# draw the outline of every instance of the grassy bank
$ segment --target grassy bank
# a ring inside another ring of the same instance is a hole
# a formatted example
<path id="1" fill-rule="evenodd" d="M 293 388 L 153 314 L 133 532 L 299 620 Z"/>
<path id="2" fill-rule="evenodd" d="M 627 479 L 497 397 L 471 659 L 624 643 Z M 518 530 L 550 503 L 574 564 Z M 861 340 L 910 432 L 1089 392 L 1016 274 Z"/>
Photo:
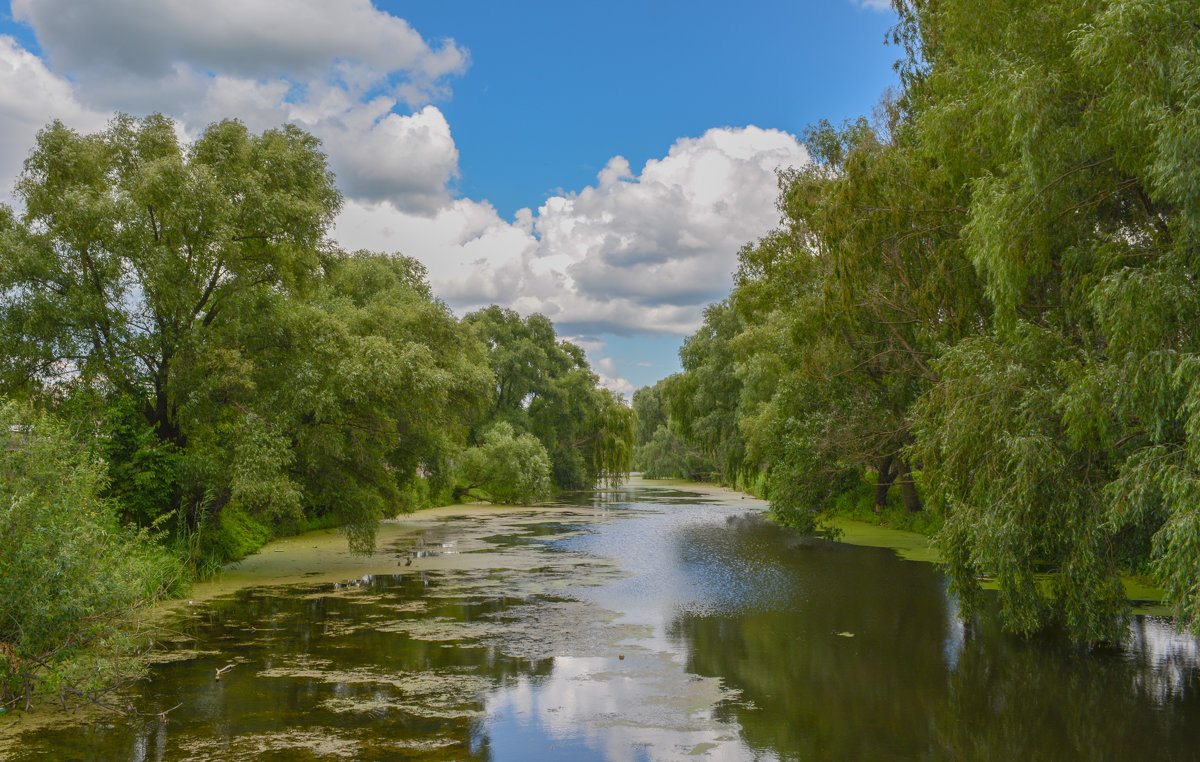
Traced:
<path id="1" fill-rule="evenodd" d="M 942 558 L 933 539 L 942 527 L 942 517 L 930 511 L 908 513 L 897 490 L 891 490 L 886 506 L 876 513 L 874 509 L 874 485 L 864 479 L 859 485 L 835 498 L 832 506 L 823 516 L 822 526 L 828 528 L 828 538 L 849 544 L 893 549 L 902 559 L 930 563 L 940 563 Z M 1163 603 L 1165 592 L 1144 574 L 1126 573 L 1119 577 L 1135 614 L 1170 616 L 1174 612 Z M 764 499 L 762 479 L 741 482 L 734 487 L 718 487 L 711 483 L 662 480 L 682 489 L 736 489 L 758 499 Z M 981 582 L 985 589 L 998 589 L 996 582 L 988 577 Z M 1040 575 L 1043 581 L 1049 580 L 1050 574 Z"/>

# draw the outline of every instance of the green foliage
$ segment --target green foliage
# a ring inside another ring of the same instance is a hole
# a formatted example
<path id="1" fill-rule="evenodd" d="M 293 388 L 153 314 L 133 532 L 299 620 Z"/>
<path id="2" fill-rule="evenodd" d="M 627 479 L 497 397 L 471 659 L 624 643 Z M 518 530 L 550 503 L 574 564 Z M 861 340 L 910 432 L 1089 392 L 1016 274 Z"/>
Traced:
<path id="1" fill-rule="evenodd" d="M 728 370 L 734 366 L 735 356 L 731 341 L 741 329 L 740 318 L 727 301 L 706 307 L 704 326 L 685 341 L 679 353 L 685 371 L 669 378 L 662 388 L 663 401 L 669 412 L 672 433 L 713 466 L 712 480 L 726 482 L 734 480 L 743 466 L 745 445 L 738 426 L 738 408 L 742 381 Z"/>
<path id="2" fill-rule="evenodd" d="M 632 467 L 636 434 L 636 413 L 616 393 L 604 388 L 597 388 L 592 396 L 593 403 L 585 428 L 590 432 L 582 447 L 588 460 L 587 471 L 593 482 L 615 487 L 624 480 Z"/>
<path id="3" fill-rule="evenodd" d="M 291 126 L 253 136 L 237 121 L 212 124 L 191 147 L 179 145 L 172 122 L 157 114 L 139 122 L 121 115 L 102 133 L 82 136 L 55 122 L 41 132 L 16 188 L 25 208 L 20 224 L 5 224 L 5 256 L 0 279 L 7 293 L 0 319 L 5 326 L 3 381 L 9 389 L 53 379 L 66 361 L 76 366 L 86 381 L 138 396 L 151 389 L 148 415 L 162 437 L 183 445 L 176 412 L 186 395 L 176 388 L 177 363 L 204 343 L 208 330 L 237 318 L 236 301 L 247 294 L 302 286 L 316 271 L 324 232 L 341 203 L 315 139 Z"/>
<path id="4" fill-rule="evenodd" d="M 180 456 L 178 448 L 173 443 L 161 440 L 148 423 L 138 399 L 122 395 L 104 407 L 101 433 L 98 441 L 101 456 L 107 464 L 107 493 L 118 504 L 122 521 L 147 527 L 153 524 L 169 509 L 175 505 Z M 70 411 L 63 411 L 69 420 Z"/>
<path id="5" fill-rule="evenodd" d="M 662 388 L 665 381 L 661 380 L 654 385 L 641 388 L 635 391 L 632 400 L 632 407 L 636 416 L 635 435 L 635 446 L 642 446 L 648 443 L 655 435 L 658 429 L 667 425 L 669 421 L 662 397 Z"/>
<path id="6" fill-rule="evenodd" d="M 640 470 L 645 478 L 653 479 L 676 478 L 694 480 L 701 480 L 711 479 L 714 471 L 712 464 L 693 450 L 676 434 L 667 425 L 660 425 L 655 431 L 651 439 L 637 448 L 635 452 L 634 467 Z"/>
<path id="7" fill-rule="evenodd" d="M 973 167 L 964 241 L 997 311 L 998 329 L 952 348 L 940 363 L 938 388 L 914 411 L 921 432 L 913 451 L 923 461 L 932 499 L 948 514 L 942 542 L 953 582 L 970 601 L 975 574 L 995 574 L 1010 627 L 1027 632 L 1059 620 L 1081 641 L 1118 638 L 1126 605 L 1115 578 L 1120 568 L 1150 563 L 1191 627 L 1197 625 L 1197 568 L 1191 537 L 1187 419 L 1190 358 L 1199 350 L 1191 328 L 1198 314 L 1194 272 L 1197 183 L 1192 181 L 1194 148 L 1175 139 L 1197 119 L 1194 33 L 1200 14 L 1193 3 L 1114 0 L 1100 4 L 1016 3 L 999 19 L 980 18 L 949 7 L 921 8 L 915 17 L 927 36 L 940 40 L 923 85 L 919 129 L 930 150 L 943 161 Z M 1053 572 L 1045 586 L 1034 575 Z"/>
<path id="8" fill-rule="evenodd" d="M 470 490 L 480 489 L 491 502 L 526 505 L 548 498 L 551 488 L 551 464 L 544 447 L 533 435 L 526 433 L 516 435 L 511 424 L 501 421 L 485 432 L 483 444 L 466 450 L 461 456 L 458 469 L 461 481 L 466 482 L 461 489 L 462 494 L 468 494 Z"/>
<path id="9" fill-rule="evenodd" d="M 27 413 L 12 402 L 0 406 L 0 566 L 0 702 L 53 687 L 73 693 L 100 689 L 124 676 L 132 666 L 115 660 L 139 645 L 129 621 L 138 608 L 179 590 L 185 578 L 180 563 L 143 533 L 119 526 L 113 500 L 103 498 L 105 471 L 103 465 L 88 455 L 60 426 L 48 418 Z M 80 668 L 84 654 L 89 668 Z"/>
<path id="10" fill-rule="evenodd" d="M 531 433 L 542 443 L 551 460 L 554 486 L 568 490 L 589 488 L 599 483 L 618 483 L 632 468 L 636 415 L 618 396 L 598 386 L 598 378 L 591 370 L 582 349 L 569 342 L 558 340 L 551 322 L 539 313 L 522 319 L 515 311 L 494 306 L 466 316 L 464 321 L 488 350 L 488 362 L 495 377 L 490 409 L 477 424 L 472 439 L 477 442 L 485 430 L 499 422 L 507 422 L 515 431 Z"/>
<path id="11" fill-rule="evenodd" d="M 376 520 L 415 507 L 419 473 L 440 490 L 449 479 L 449 464 L 484 406 L 490 378 L 482 348 L 440 302 L 430 300 L 419 264 L 404 257 L 363 253 L 331 256 L 323 279 L 306 300 L 273 299 L 260 305 L 258 321 L 222 336 L 224 353 L 213 356 L 223 365 L 203 379 L 204 397 L 196 396 L 190 414 L 217 475 L 203 482 L 229 485 L 278 482 L 267 491 L 243 494 L 233 489 L 218 497 L 251 515 L 272 517 L 275 522 L 295 520 L 295 507 L 309 506 L 309 512 L 334 512 L 345 525 L 353 548 L 370 549 Z M 229 438 L 245 444 L 243 453 L 228 447 Z"/>
<path id="12" fill-rule="evenodd" d="M 1150 569 L 1175 604 L 1180 622 L 1200 633 L 1200 444 L 1199 290 L 1194 276 L 1200 250 L 1200 165 L 1194 136 L 1200 127 L 1200 6 L 1181 0 L 1106 0 L 1095 3 L 1022 0 L 1000 4 L 897 2 L 902 92 L 885 96 L 876 122 L 819 123 L 804 136 L 815 163 L 782 174 L 780 204 L 785 226 L 743 249 L 732 296 L 711 310 L 683 351 L 685 373 L 663 389 L 670 431 L 716 455 L 720 467 L 763 473 L 775 516 L 808 532 L 822 512 L 860 498 L 865 474 L 878 480 L 871 510 L 886 512 L 892 485 L 899 485 L 908 513 L 930 506 L 953 587 L 969 613 L 978 602 L 980 575 L 995 578 L 1007 628 L 1027 634 L 1058 623 L 1080 642 L 1120 638 L 1127 605 L 1116 577 L 1122 569 Z M 640 433 L 646 444 L 654 439 L 657 423 Z"/>
<path id="13" fill-rule="evenodd" d="M 16 188 L 25 212 L 5 224 L 0 281 L 0 324 L 4 324 L 0 383 L 21 393 L 57 401 L 64 392 L 97 394 L 111 404 L 103 425 L 113 493 L 127 518 L 146 524 L 178 508 L 179 532 L 191 532 L 231 499 L 251 510 L 294 516 L 301 502 L 281 470 L 291 461 L 286 442 L 259 414 L 235 421 L 223 411 L 197 410 L 206 390 L 237 374 L 243 389 L 250 381 L 244 360 L 220 340 L 260 315 L 259 303 L 299 296 L 319 273 L 324 233 L 341 203 L 316 139 L 291 126 L 253 136 L 237 121 L 213 124 L 190 147 L 179 144 L 172 122 L 157 114 L 140 121 L 119 115 L 103 133 L 82 136 L 55 122 L 42 131 Z M 221 458 L 238 460 L 238 468 L 220 468 Z M 60 382 L 63 373 L 75 379 L 68 388 Z"/>
<path id="14" fill-rule="evenodd" d="M 447 488 L 449 463 L 483 410 L 491 378 L 483 348 L 430 292 L 420 263 L 399 255 L 345 254 L 330 246 L 324 236 L 341 202 L 316 139 L 290 126 L 253 135 L 235 121 L 212 124 L 192 146 L 180 145 L 170 120 L 156 115 L 140 121 L 118 116 L 103 133 L 81 136 L 56 123 L 43 130 L 17 187 L 26 209 L 20 220 L 7 209 L 0 219 L 4 256 L 0 261 L 0 323 L 8 327 L 0 341 L 0 383 L 69 417 L 98 401 L 96 450 L 108 462 L 109 490 L 126 520 L 149 526 L 171 513 L 170 530 L 194 567 L 208 567 L 251 551 L 274 533 L 295 530 L 311 515 L 338 515 L 355 550 L 371 549 L 376 520 L 413 507 L 419 479 L 428 479 L 435 491 Z"/>

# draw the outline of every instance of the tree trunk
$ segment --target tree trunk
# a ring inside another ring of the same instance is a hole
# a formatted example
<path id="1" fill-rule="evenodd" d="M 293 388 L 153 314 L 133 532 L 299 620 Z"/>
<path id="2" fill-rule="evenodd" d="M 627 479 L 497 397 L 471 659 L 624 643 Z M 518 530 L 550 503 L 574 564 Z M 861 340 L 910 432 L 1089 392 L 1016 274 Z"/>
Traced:
<path id="1" fill-rule="evenodd" d="M 892 468 L 894 455 L 888 455 L 876 462 L 878 474 L 874 500 L 874 513 L 878 514 L 886 505 L 887 494 L 894 483 L 895 477 Z"/>
<path id="2" fill-rule="evenodd" d="M 901 463 L 901 470 L 897 482 L 899 484 L 906 509 L 910 513 L 915 513 L 920 512 L 923 508 L 920 496 L 915 487 L 911 472 L 910 466 L 906 463 Z"/>

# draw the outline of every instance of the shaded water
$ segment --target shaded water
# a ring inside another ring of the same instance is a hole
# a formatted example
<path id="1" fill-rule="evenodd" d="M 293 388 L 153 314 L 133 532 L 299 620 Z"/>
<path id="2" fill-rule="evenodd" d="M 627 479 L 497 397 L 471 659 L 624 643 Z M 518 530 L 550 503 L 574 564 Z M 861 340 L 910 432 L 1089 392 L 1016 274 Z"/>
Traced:
<path id="1" fill-rule="evenodd" d="M 757 504 L 641 485 L 552 508 L 413 517 L 383 546 L 379 571 L 352 579 L 251 586 L 183 609 L 161 663 L 128 699 L 146 714 L 183 704 L 163 722 L 148 716 L 132 722 L 111 716 L 0 737 L 0 757 L 15 760 L 290 760 L 335 759 L 647 760 L 668 759 L 761 760 L 840 759 L 986 760 L 1035 759 L 1194 759 L 1200 751 L 1200 648 L 1161 619 L 1137 618 L 1125 649 L 1086 653 L 1050 636 L 1030 641 L 1005 636 L 986 618 L 966 626 L 959 622 L 941 575 L 930 565 L 900 560 L 889 550 L 804 540 L 761 519 Z"/>

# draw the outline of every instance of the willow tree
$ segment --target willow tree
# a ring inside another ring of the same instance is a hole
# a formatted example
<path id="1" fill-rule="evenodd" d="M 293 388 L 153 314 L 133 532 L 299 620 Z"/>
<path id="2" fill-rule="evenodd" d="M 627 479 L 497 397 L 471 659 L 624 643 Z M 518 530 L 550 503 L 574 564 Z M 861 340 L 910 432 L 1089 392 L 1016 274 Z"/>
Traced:
<path id="1" fill-rule="evenodd" d="M 494 305 L 466 316 L 464 322 L 487 349 L 487 361 L 494 375 L 489 411 L 476 425 L 473 437 L 478 444 L 483 432 L 499 422 L 508 422 L 517 434 L 530 432 L 541 442 L 551 459 L 553 483 L 560 489 L 581 489 L 622 479 L 631 468 L 635 437 L 633 412 L 619 397 L 600 387 L 581 347 L 558 338 L 550 320 L 539 313 L 522 319 L 515 311 Z"/>
<path id="2" fill-rule="evenodd" d="M 9 391 L 76 374 L 84 382 L 145 399 L 145 416 L 159 437 L 181 447 L 187 443 L 177 414 L 185 396 L 175 382 L 210 330 L 237 318 L 237 300 L 257 291 L 301 289 L 316 273 L 327 229 L 342 201 L 316 139 L 292 126 L 253 135 L 238 121 L 214 123 L 191 146 L 180 143 L 171 120 L 155 114 L 141 121 L 119 115 L 104 132 L 82 136 L 56 121 L 40 132 L 15 189 L 25 208 L 18 225 L 11 217 L 3 240 L 5 255 L 0 269 L 3 383 Z"/>
<path id="3" fill-rule="evenodd" d="M 401 255 L 329 254 L 321 278 L 303 300 L 264 293 L 256 303 L 243 305 L 243 319 L 211 335 L 208 351 L 187 384 L 192 393 L 182 411 L 191 437 L 188 458 L 193 482 L 205 492 L 194 497 L 203 510 L 287 522 L 308 515 L 331 515 L 347 529 L 353 549 L 371 549 L 376 521 L 416 507 L 450 484 L 452 461 L 464 444 L 471 424 L 483 411 L 491 378 L 482 346 L 429 291 L 421 264 Z"/>
<path id="4" fill-rule="evenodd" d="M 701 479 L 715 471 L 714 463 L 706 457 L 701 450 L 688 444 L 679 434 L 680 424 L 672 421 L 669 414 L 667 396 L 672 385 L 677 382 L 676 374 L 660 380 L 653 385 L 638 389 L 633 395 L 632 406 L 636 420 L 636 443 L 632 467 L 642 472 L 643 477 L 654 479 L 668 478 Z"/>
<path id="5" fill-rule="evenodd" d="M 713 471 L 702 475 L 706 479 L 735 482 L 744 468 L 745 444 L 739 427 L 741 382 L 734 370 L 738 360 L 731 341 L 742 331 L 741 319 L 728 299 L 705 307 L 703 324 L 699 330 L 685 340 L 679 351 L 683 372 L 669 378 L 661 390 L 671 421 L 671 430 L 692 450 L 698 452 L 704 462 L 711 464 Z"/>
<path id="6" fill-rule="evenodd" d="M 458 497 L 468 496 L 502 504 L 516 504 L 527 505 L 549 497 L 551 490 L 551 467 L 550 460 L 542 443 L 530 433 L 517 434 L 508 422 L 500 421 L 484 432 L 482 444 L 467 449 L 461 454 L 458 473 L 462 483 L 455 490 Z"/>
<path id="7" fill-rule="evenodd" d="M 1193 2 L 1111 0 L 1102 3 L 1016 2 L 982 12 L 955 4 L 915 3 L 901 7 L 922 58 L 911 88 L 921 103 L 918 130 L 929 153 L 945 166 L 958 166 L 975 156 L 963 241 L 996 310 L 996 328 L 950 348 L 933 366 L 940 382 L 916 410 L 918 437 L 912 452 L 923 464 L 932 499 L 948 516 L 942 544 L 954 587 L 969 608 L 978 600 L 978 575 L 995 574 L 1009 626 L 1026 633 L 1058 620 L 1079 640 L 1120 638 L 1125 600 L 1116 574 L 1147 559 L 1189 624 L 1200 625 L 1200 534 L 1195 512 L 1197 361 L 1196 227 L 1199 195 L 1194 130 L 1200 119 L 1196 35 L 1200 11 Z"/>
<path id="8" fill-rule="evenodd" d="M 912 123 L 912 104 L 888 98 L 883 105 L 885 120 L 875 126 L 863 118 L 836 128 L 824 121 L 805 134 L 814 163 L 782 174 L 780 204 L 786 226 L 742 250 L 732 299 L 746 327 L 736 341 L 743 383 L 744 428 L 751 442 L 751 457 L 767 471 L 772 504 L 778 514 L 801 528 L 811 527 L 811 514 L 826 508 L 869 473 L 876 474 L 875 508 L 879 511 L 893 486 L 898 486 L 909 511 L 920 511 L 922 504 L 906 447 L 914 442 L 909 414 L 912 403 L 938 379 L 930 364 L 942 347 L 987 322 L 978 281 L 958 242 L 958 231 L 964 221 L 961 186 L 923 152 Z"/>

